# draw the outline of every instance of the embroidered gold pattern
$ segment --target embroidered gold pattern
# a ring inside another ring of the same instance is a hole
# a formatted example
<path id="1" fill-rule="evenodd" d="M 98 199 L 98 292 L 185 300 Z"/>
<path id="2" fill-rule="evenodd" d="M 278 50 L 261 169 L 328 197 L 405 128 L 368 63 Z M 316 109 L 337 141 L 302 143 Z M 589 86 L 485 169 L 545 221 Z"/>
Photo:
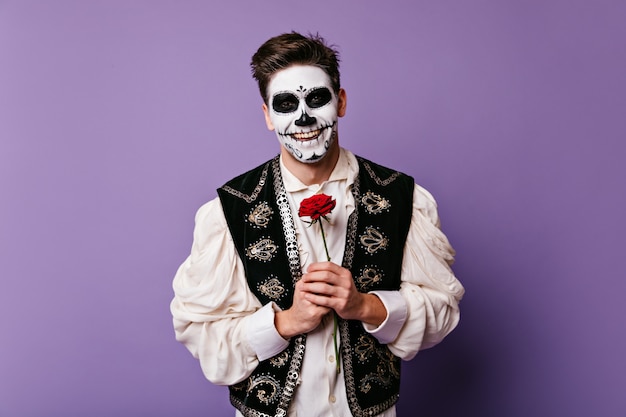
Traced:
<path id="1" fill-rule="evenodd" d="M 365 335 L 361 335 L 358 342 L 354 348 L 355 352 L 357 355 L 360 362 L 365 362 L 371 357 L 374 352 L 375 346 L 374 342 L 370 337 Z"/>
<path id="2" fill-rule="evenodd" d="M 263 375 L 263 374 L 252 378 L 249 384 L 247 391 L 250 392 L 253 390 L 256 390 L 256 396 L 262 403 L 267 404 L 274 403 L 277 399 L 277 395 L 280 390 L 280 384 L 276 379 L 269 375 Z"/>
<path id="3" fill-rule="evenodd" d="M 249 246 L 246 250 L 246 256 L 251 259 L 254 259 L 266 262 L 271 260 L 279 247 L 270 239 L 268 238 L 264 238 Z"/>
<path id="4" fill-rule="evenodd" d="M 263 294 L 275 301 L 278 300 L 282 297 L 286 290 L 285 288 L 278 278 L 274 276 L 270 276 L 268 279 L 258 285 L 258 290 Z"/>
<path id="5" fill-rule="evenodd" d="M 364 234 L 360 236 L 360 242 L 369 254 L 373 254 L 381 249 L 383 250 L 387 248 L 389 242 L 382 232 L 373 227 L 369 226 L 366 230 Z"/>
<path id="6" fill-rule="evenodd" d="M 381 271 L 373 267 L 368 266 L 361 270 L 361 274 L 356 278 L 356 281 L 359 286 L 359 291 L 365 292 L 382 280 L 384 275 Z"/>
<path id="7" fill-rule="evenodd" d="M 283 351 L 283 352 L 278 355 L 277 355 L 270 359 L 270 364 L 275 367 L 281 367 L 288 363 L 289 356 L 287 351 Z"/>
<path id="8" fill-rule="evenodd" d="M 385 186 L 389 185 L 391 183 L 397 179 L 401 174 L 401 173 L 396 171 L 387 178 L 385 179 L 378 177 L 371 167 L 367 162 L 363 161 L 363 165 L 366 169 L 370 176 L 378 185 Z"/>
<path id="9" fill-rule="evenodd" d="M 251 223 L 255 226 L 259 228 L 264 228 L 268 226 L 270 220 L 274 212 L 267 202 L 263 201 L 256 205 L 248 215 L 246 220 Z"/>
<path id="10" fill-rule="evenodd" d="M 370 391 L 372 387 L 372 383 L 376 383 L 382 386 L 388 386 L 395 380 L 399 379 L 400 375 L 400 371 L 396 366 L 393 355 L 386 347 L 382 347 L 375 349 L 376 354 L 381 358 L 376 371 L 369 374 L 362 378 L 359 385 L 359 389 L 363 392 L 366 393 Z"/>
<path id="11" fill-rule="evenodd" d="M 378 214 L 384 211 L 388 211 L 392 204 L 388 200 L 381 196 L 372 192 L 373 191 L 367 191 L 361 199 L 361 203 L 365 206 L 366 211 L 371 214 Z"/>

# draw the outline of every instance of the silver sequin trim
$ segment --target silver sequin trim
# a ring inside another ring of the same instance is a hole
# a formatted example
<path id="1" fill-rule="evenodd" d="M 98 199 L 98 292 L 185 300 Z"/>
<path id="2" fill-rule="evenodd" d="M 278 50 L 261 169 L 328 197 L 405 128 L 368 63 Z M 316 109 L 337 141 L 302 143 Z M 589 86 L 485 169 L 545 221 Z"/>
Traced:
<path id="1" fill-rule="evenodd" d="M 274 178 L 274 189 L 276 196 L 276 200 L 282 222 L 288 260 L 290 270 L 294 284 L 300 279 L 302 275 L 294 222 L 291 210 L 280 171 L 279 158 L 275 158 L 272 162 L 272 170 Z M 287 415 L 287 411 L 292 400 L 299 380 L 299 372 L 301 368 L 305 350 L 306 335 L 298 335 L 294 342 L 294 350 L 285 384 L 278 407 L 276 417 L 282 417 Z"/>
<path id="2" fill-rule="evenodd" d="M 294 283 L 298 281 L 302 275 L 294 221 L 288 199 L 283 183 L 282 177 L 280 171 L 280 165 L 277 157 L 272 162 L 272 167 L 274 178 L 274 186 L 277 203 L 282 222 L 284 235 L 286 243 L 286 249 L 290 271 L 292 275 Z"/>

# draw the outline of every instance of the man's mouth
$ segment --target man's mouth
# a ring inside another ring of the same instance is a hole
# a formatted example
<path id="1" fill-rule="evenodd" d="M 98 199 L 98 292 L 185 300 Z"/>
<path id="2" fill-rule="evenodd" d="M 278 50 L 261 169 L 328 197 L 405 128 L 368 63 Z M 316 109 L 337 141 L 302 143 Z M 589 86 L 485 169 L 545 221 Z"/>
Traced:
<path id="1" fill-rule="evenodd" d="M 319 138 L 322 134 L 324 130 L 329 129 L 333 129 L 334 123 L 327 125 L 312 131 L 305 132 L 283 133 L 282 136 L 287 136 L 294 140 L 298 141 L 303 142 L 314 140 Z"/>
<path id="2" fill-rule="evenodd" d="M 292 139 L 300 141 L 306 141 L 316 139 L 321 133 L 321 129 L 317 129 L 317 130 L 306 132 L 299 132 L 289 135 Z"/>

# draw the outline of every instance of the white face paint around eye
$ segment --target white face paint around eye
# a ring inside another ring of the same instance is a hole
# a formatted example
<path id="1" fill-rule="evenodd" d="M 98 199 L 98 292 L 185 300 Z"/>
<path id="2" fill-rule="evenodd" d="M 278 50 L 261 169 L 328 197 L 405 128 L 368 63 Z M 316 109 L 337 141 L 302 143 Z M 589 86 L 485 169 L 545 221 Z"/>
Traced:
<path id="1" fill-rule="evenodd" d="M 338 99 L 333 90 L 329 76 L 319 67 L 307 65 L 289 67 L 274 74 L 268 86 L 269 107 L 268 113 L 277 135 L 279 141 L 283 147 L 299 161 L 305 163 L 313 163 L 323 158 L 336 138 L 338 114 Z"/>

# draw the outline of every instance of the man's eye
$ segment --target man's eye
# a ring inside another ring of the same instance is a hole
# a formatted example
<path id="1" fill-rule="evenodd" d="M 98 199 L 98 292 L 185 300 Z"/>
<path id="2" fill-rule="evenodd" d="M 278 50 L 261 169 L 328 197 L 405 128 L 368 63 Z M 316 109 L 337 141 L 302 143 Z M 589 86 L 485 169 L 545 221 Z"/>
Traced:
<path id="1" fill-rule="evenodd" d="M 310 92 L 305 99 L 307 104 L 311 108 L 318 108 L 323 106 L 330 102 L 332 98 L 332 94 L 328 88 L 323 87 L 321 88 L 315 89 Z"/>
<path id="2" fill-rule="evenodd" d="M 276 112 L 281 113 L 291 113 L 297 110 L 299 105 L 299 101 L 297 97 L 290 93 L 280 93 L 275 95 L 272 101 L 272 107 Z"/>

